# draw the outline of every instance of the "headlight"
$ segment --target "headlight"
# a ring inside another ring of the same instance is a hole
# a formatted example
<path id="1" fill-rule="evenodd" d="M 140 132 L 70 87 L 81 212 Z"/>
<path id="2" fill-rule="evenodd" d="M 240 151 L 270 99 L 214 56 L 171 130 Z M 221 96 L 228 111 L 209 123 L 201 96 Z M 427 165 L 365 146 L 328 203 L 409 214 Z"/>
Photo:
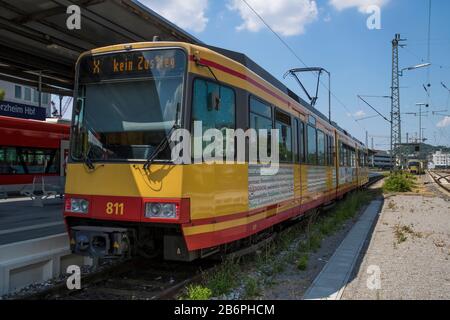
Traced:
<path id="1" fill-rule="evenodd" d="M 148 218 L 177 218 L 177 205 L 174 203 L 146 203 L 145 208 L 145 217 Z"/>
<path id="2" fill-rule="evenodd" d="M 72 198 L 68 198 L 66 201 L 66 206 L 65 210 L 68 212 L 79 213 L 88 213 L 89 205 L 89 201 L 84 199 Z"/>

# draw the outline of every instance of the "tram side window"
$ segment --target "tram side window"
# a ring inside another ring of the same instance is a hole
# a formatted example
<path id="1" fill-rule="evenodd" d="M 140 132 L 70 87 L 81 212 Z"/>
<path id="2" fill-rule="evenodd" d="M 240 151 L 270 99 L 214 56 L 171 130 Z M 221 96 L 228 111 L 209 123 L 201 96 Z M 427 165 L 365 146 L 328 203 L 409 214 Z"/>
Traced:
<path id="1" fill-rule="evenodd" d="M 19 147 L 0 147 L 0 174 L 8 175 L 21 174 L 55 174 L 59 173 L 59 150 L 55 149 L 43 149 Z"/>
<path id="2" fill-rule="evenodd" d="M 310 125 L 307 125 L 307 163 L 312 165 L 317 164 L 317 137 L 316 128 Z"/>
<path id="3" fill-rule="evenodd" d="M 339 162 L 342 167 L 348 166 L 348 151 L 347 147 L 344 143 L 340 142 L 339 143 Z"/>
<path id="4" fill-rule="evenodd" d="M 351 167 L 351 152 L 350 148 L 346 145 L 345 144 L 346 156 L 346 165 L 347 167 Z"/>
<path id="5" fill-rule="evenodd" d="M 292 139 L 291 118 L 289 115 L 282 112 L 276 109 L 275 114 L 275 129 L 278 129 L 279 139 L 279 157 L 280 161 L 285 162 L 292 162 L 292 158 L 293 154 L 292 149 Z"/>
<path id="6" fill-rule="evenodd" d="M 332 136 L 328 136 L 328 163 L 330 166 L 334 166 L 335 165 L 334 160 L 335 162 L 334 155 L 334 140 Z"/>
<path id="7" fill-rule="evenodd" d="M 364 165 L 364 153 L 360 150 L 358 150 L 357 153 L 358 166 L 361 167 L 365 166 Z"/>
<path id="8" fill-rule="evenodd" d="M 297 136 L 298 130 L 298 124 L 297 119 L 293 118 L 292 119 L 292 134 L 293 132 L 292 139 L 293 157 L 293 161 L 294 163 L 298 163 L 299 156 L 298 143 L 298 134 Z"/>
<path id="9" fill-rule="evenodd" d="M 305 163 L 305 126 L 303 122 L 297 119 L 296 119 L 298 131 L 298 151 L 300 163 Z"/>
<path id="10" fill-rule="evenodd" d="M 235 94 L 234 90 L 228 87 L 219 85 L 219 84 L 201 79 L 195 79 L 194 84 L 192 110 L 192 121 L 202 121 L 202 126 L 203 134 L 206 130 L 214 128 L 222 131 L 224 139 L 224 147 L 226 144 L 225 137 L 226 139 L 225 129 L 235 129 Z M 212 142 L 203 141 L 203 149 Z M 225 157 L 225 150 L 222 151 Z"/>
<path id="11" fill-rule="evenodd" d="M 325 152 L 326 149 L 325 144 L 325 135 L 321 130 L 317 130 L 317 139 L 318 159 L 318 164 L 321 165 L 325 165 L 326 161 Z"/>
<path id="12" fill-rule="evenodd" d="M 270 140 L 271 138 L 270 131 L 272 128 L 272 107 L 269 105 L 253 97 L 250 97 L 250 128 L 256 129 L 258 136 L 257 146 L 258 150 L 258 157 L 259 155 L 259 149 L 260 139 L 266 138 L 267 151 L 266 155 L 270 155 L 271 145 Z M 267 136 L 262 135 L 260 136 L 259 130 L 267 130 Z"/>
<path id="13" fill-rule="evenodd" d="M 350 160 L 350 166 L 352 167 L 356 167 L 356 163 L 355 150 L 351 149 L 349 150 L 350 152 L 351 157 Z"/>
<path id="14" fill-rule="evenodd" d="M 349 165 L 348 149 L 346 145 L 344 143 L 343 146 L 343 156 L 344 154 L 343 161 L 343 165 L 346 167 L 350 166 Z"/>

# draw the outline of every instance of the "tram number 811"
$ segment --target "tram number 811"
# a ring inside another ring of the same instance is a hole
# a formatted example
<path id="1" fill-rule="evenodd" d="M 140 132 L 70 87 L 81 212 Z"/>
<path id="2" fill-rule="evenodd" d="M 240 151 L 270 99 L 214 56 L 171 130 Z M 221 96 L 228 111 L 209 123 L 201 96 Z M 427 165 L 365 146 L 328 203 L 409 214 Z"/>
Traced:
<path id="1" fill-rule="evenodd" d="M 111 202 L 107 202 L 106 205 L 106 210 L 105 210 L 108 215 L 123 215 L 124 209 L 124 203 L 120 203 L 114 202 L 116 203 Z"/>

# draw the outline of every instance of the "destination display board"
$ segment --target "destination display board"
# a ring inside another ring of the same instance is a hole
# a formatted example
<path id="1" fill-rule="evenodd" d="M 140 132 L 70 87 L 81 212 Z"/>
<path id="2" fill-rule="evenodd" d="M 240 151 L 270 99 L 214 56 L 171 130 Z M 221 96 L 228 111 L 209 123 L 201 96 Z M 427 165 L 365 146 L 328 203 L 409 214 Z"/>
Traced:
<path id="1" fill-rule="evenodd" d="M 98 82 L 104 80 L 126 79 L 135 78 L 145 78 L 178 77 L 183 75 L 185 71 L 187 58 L 185 52 L 181 49 L 154 49 L 150 50 L 128 51 L 107 54 L 87 56 L 83 58 L 80 62 L 79 70 L 80 74 L 80 83 Z"/>

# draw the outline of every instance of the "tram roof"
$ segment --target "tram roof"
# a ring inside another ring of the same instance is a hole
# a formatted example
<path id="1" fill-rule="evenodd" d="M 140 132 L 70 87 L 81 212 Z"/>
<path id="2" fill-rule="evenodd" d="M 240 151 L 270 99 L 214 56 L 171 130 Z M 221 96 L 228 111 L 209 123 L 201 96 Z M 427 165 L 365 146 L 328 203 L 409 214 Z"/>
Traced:
<path id="1" fill-rule="evenodd" d="M 196 38 L 135 0 L 84 0 L 80 1 L 70 0 L 0 0 L 0 79 L 31 86 L 38 87 L 39 71 L 42 76 L 42 90 L 56 94 L 70 95 L 73 88 L 74 68 L 76 60 L 80 53 L 99 47 L 115 44 L 132 42 L 149 41 L 156 35 L 167 41 L 181 41 L 196 44 L 203 44 Z M 69 5 L 78 5 L 81 10 L 81 30 L 69 30 L 66 26 L 66 21 L 69 16 L 66 12 Z"/>

